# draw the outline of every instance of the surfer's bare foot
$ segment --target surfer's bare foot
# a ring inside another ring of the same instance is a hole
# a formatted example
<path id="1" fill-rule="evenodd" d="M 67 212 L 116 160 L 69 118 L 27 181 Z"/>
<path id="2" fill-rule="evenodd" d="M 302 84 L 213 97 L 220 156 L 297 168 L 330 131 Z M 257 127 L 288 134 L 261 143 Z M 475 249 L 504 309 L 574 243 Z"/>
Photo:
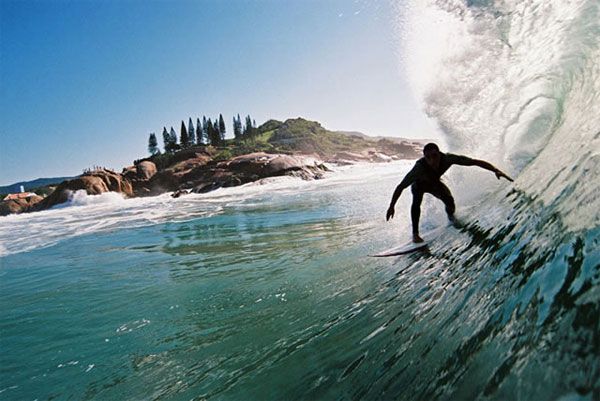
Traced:
<path id="1" fill-rule="evenodd" d="M 413 242 L 416 243 L 421 243 L 425 241 L 417 234 L 413 234 Z"/>

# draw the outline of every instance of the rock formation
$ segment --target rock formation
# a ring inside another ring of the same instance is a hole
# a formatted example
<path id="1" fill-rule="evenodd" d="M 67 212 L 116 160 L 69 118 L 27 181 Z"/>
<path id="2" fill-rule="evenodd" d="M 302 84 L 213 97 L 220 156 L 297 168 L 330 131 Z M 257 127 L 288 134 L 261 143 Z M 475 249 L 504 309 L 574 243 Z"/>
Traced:
<path id="1" fill-rule="evenodd" d="M 328 170 L 321 162 L 311 157 L 280 154 L 269 154 L 260 152 L 235 157 L 230 160 L 207 166 L 201 170 L 191 171 L 187 178 L 191 178 L 188 182 L 196 182 L 193 188 L 193 192 L 202 193 L 222 187 L 236 186 L 268 177 L 288 175 L 296 176 L 306 180 L 323 178 L 323 173 Z M 191 177 L 192 173 L 197 177 Z"/>
<path id="2" fill-rule="evenodd" d="M 65 181 L 58 186 L 50 195 L 31 207 L 28 211 L 35 211 L 47 209 L 58 204 L 68 201 L 70 194 L 78 190 L 85 190 L 88 195 L 97 195 L 109 191 L 121 193 L 129 197 L 134 195 L 132 186 L 130 181 L 126 179 L 120 174 L 110 170 L 104 169 L 100 169 L 85 174 L 73 179 Z"/>
<path id="3" fill-rule="evenodd" d="M 274 176 L 290 175 L 306 179 L 320 179 L 327 169 L 321 160 L 326 160 L 331 163 L 346 164 L 357 162 L 386 162 L 396 158 L 417 158 L 420 153 L 420 143 L 403 140 L 398 141 L 389 139 L 369 140 L 353 133 L 346 134 L 328 131 L 317 122 L 296 118 L 282 122 L 271 120 L 256 129 L 251 142 L 238 142 L 219 148 L 197 145 L 172 153 L 159 154 L 134 162 L 133 166 L 124 168 L 121 174 L 105 169 L 98 169 L 62 182 L 50 195 L 43 199 L 36 199 L 26 202 L 3 203 L 0 207 L 0 212 L 5 214 L 48 209 L 55 205 L 66 202 L 74 191 L 85 190 L 89 196 L 111 191 L 120 193 L 127 197 L 151 196 L 173 191 L 176 197 L 190 192 L 203 193 L 223 187 L 231 187 Z M 245 149 L 255 152 L 235 157 L 230 156 Z M 270 153 L 256 151 L 265 150 Z"/>
<path id="4" fill-rule="evenodd" d="M 7 200 L 0 202 L 0 216 L 4 216 L 9 214 L 13 214 L 20 213 L 26 211 L 36 204 L 43 200 L 42 196 L 34 195 L 33 196 Z"/>

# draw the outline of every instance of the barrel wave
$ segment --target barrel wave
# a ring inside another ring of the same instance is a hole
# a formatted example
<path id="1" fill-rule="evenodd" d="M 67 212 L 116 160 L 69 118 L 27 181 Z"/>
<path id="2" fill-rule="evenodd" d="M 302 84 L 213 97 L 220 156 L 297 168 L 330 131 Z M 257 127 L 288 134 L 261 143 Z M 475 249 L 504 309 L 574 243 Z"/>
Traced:
<path id="1" fill-rule="evenodd" d="M 515 176 L 512 185 L 474 167 L 451 167 L 446 179 L 455 196 L 464 227 L 444 229 L 425 251 L 394 258 L 371 258 L 366 256 L 408 240 L 410 195 L 400 197 L 393 223 L 385 223 L 385 212 L 393 191 L 413 162 L 335 168 L 324 180 L 305 182 L 285 177 L 173 199 L 167 196 L 126 200 L 112 195 L 94 198 L 78 193 L 67 207 L 32 214 L 0 217 L 0 399 L 265 400 L 600 400 L 600 64 L 600 4 L 596 1 L 436 1 L 401 2 L 397 17 L 403 68 L 426 113 L 437 122 L 447 141 L 442 148 L 488 160 Z M 442 204 L 426 197 L 422 218 L 422 232 L 446 225 Z"/>
<path id="2" fill-rule="evenodd" d="M 462 239 L 447 237 L 447 243 L 439 246 L 445 258 L 424 258 L 419 262 L 428 270 L 448 271 L 448 282 L 457 285 L 450 298 L 441 300 L 443 312 L 431 310 L 427 355 L 433 355 L 417 363 L 422 371 L 431 372 L 430 381 L 408 382 L 418 399 L 598 399 L 600 395 L 600 246 L 600 192 L 597 185 L 600 169 L 600 41 L 600 4 L 596 1 L 566 2 L 431 1 L 413 3 L 406 21 L 407 70 L 428 114 L 438 122 L 452 149 L 468 152 L 510 167 L 517 179 L 512 188 L 496 192 L 472 208 Z M 466 177 L 464 191 L 474 184 Z"/>

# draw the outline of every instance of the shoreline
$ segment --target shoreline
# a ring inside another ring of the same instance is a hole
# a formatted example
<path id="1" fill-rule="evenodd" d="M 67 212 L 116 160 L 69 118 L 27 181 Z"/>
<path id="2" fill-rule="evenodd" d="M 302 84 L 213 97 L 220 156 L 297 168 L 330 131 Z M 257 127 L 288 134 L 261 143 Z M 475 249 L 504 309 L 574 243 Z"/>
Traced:
<path id="1" fill-rule="evenodd" d="M 351 165 L 333 166 L 323 179 L 307 181 L 288 176 L 270 177 L 240 186 L 219 189 L 215 191 L 174 198 L 167 192 L 160 195 L 136 198 L 126 198 L 114 192 L 109 192 L 98 195 L 89 195 L 80 192 L 68 203 L 32 214 L 16 214 L 0 217 L 0 238 L 4 239 L 0 247 L 0 258 L 41 250 L 73 238 L 92 235 L 104 236 L 116 231 L 121 232 L 144 230 L 151 226 L 177 224 L 194 220 L 199 221 L 221 215 L 229 215 L 229 210 L 244 210 L 248 207 L 270 208 L 273 204 L 276 209 L 288 202 L 282 199 L 289 196 L 292 202 L 300 197 L 312 198 L 316 194 L 329 191 L 334 187 L 347 188 L 361 187 L 378 180 L 388 180 L 394 175 L 409 167 L 411 160 L 399 160 L 389 163 L 373 163 L 361 162 Z M 276 203 L 272 204 L 270 199 L 276 199 Z M 347 201 L 340 199 L 341 205 Z"/>
<path id="2" fill-rule="evenodd" d="M 154 146 L 151 156 L 136 160 L 120 172 L 100 167 L 85 170 L 80 176 L 62 181 L 58 184 L 33 189 L 39 193 L 10 193 L 0 204 L 0 216 L 41 211 L 69 201 L 75 191 L 84 190 L 87 195 L 97 195 L 108 192 L 117 192 L 128 198 L 146 197 L 171 192 L 177 197 L 190 193 L 206 193 L 221 188 L 238 186 L 268 177 L 292 176 L 307 180 L 321 179 L 328 170 L 327 164 L 346 165 L 362 162 L 384 163 L 404 159 L 420 158 L 422 142 L 400 138 L 371 138 L 365 135 L 348 132 L 329 131 L 315 121 L 299 118 L 284 121 L 268 120 L 245 139 L 240 138 L 218 141 L 218 146 L 204 144 L 170 143 L 163 154 Z"/>
<path id="3" fill-rule="evenodd" d="M 158 196 L 169 193 L 173 199 L 193 193 L 208 193 L 220 188 L 236 187 L 273 177 L 284 176 L 291 176 L 306 180 L 316 180 L 324 178 L 324 174 L 335 168 L 360 164 L 385 164 L 396 161 L 413 159 L 401 159 L 396 155 L 389 155 L 371 150 L 366 150 L 360 153 L 340 152 L 334 157 L 320 157 L 314 154 L 290 154 L 257 152 L 243 155 L 220 161 L 211 159 L 211 154 L 203 149 L 188 149 L 183 155 L 176 155 L 183 159 L 161 170 L 157 169 L 156 164 L 145 159 L 132 166 L 125 167 L 121 173 L 106 169 L 91 171 L 61 183 L 48 195 L 43 197 L 34 194 L 29 198 L 5 200 L 0 204 L 0 217 L 11 215 L 36 212 L 51 209 L 72 200 L 74 194 L 82 190 L 90 196 L 111 192 L 119 193 L 126 199 Z"/>

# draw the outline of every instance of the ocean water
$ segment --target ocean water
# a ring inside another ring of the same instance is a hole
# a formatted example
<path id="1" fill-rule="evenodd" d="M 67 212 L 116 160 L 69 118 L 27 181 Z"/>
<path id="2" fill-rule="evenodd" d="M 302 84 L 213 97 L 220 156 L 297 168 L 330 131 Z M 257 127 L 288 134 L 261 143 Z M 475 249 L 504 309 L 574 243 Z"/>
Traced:
<path id="1" fill-rule="evenodd" d="M 323 180 L 307 182 L 285 177 L 201 195 L 124 200 L 115 194 L 87 196 L 78 192 L 68 207 L 27 215 L 4 218 L 0 234 L 4 248 L 1 269 L 1 328 L 3 352 L 0 357 L 2 380 L 1 397 L 8 399 L 117 399 L 270 398 L 308 396 L 310 386 L 329 388 L 327 382 L 343 383 L 328 367 L 315 377 L 315 368 L 361 356 L 330 341 L 351 336 L 344 342 L 369 342 L 369 315 L 360 313 L 368 303 L 365 299 L 378 292 L 380 281 L 393 277 L 389 262 L 370 258 L 366 255 L 393 245 L 401 238 L 407 239 L 409 231 L 385 224 L 384 214 L 390 191 L 411 163 L 399 162 L 392 165 L 366 165 L 340 169 Z M 309 380 L 298 388 L 299 374 Z M 408 199 L 403 200 L 403 209 L 408 210 Z"/>
<path id="2" fill-rule="evenodd" d="M 78 194 L 63 208 L 32 214 L 0 218 L 0 399 L 261 400 L 303 399 L 410 400 L 600 400 L 600 79 L 600 4 L 596 1 L 435 1 L 401 2 L 397 17 L 405 71 L 426 111 L 447 137 L 446 148 L 492 161 L 517 178 L 512 185 L 476 168 L 452 167 L 445 179 L 456 197 L 463 229 L 447 228 L 442 204 L 427 196 L 424 203 L 422 231 L 438 230 L 440 236 L 423 252 L 395 258 L 373 258 L 366 256 L 408 239 L 410 194 L 402 194 L 392 223 L 383 218 L 394 188 L 412 164 L 407 162 L 339 168 L 322 180 L 307 182 L 284 177 L 201 195 L 125 200 L 112 193 L 94 197 Z"/>

